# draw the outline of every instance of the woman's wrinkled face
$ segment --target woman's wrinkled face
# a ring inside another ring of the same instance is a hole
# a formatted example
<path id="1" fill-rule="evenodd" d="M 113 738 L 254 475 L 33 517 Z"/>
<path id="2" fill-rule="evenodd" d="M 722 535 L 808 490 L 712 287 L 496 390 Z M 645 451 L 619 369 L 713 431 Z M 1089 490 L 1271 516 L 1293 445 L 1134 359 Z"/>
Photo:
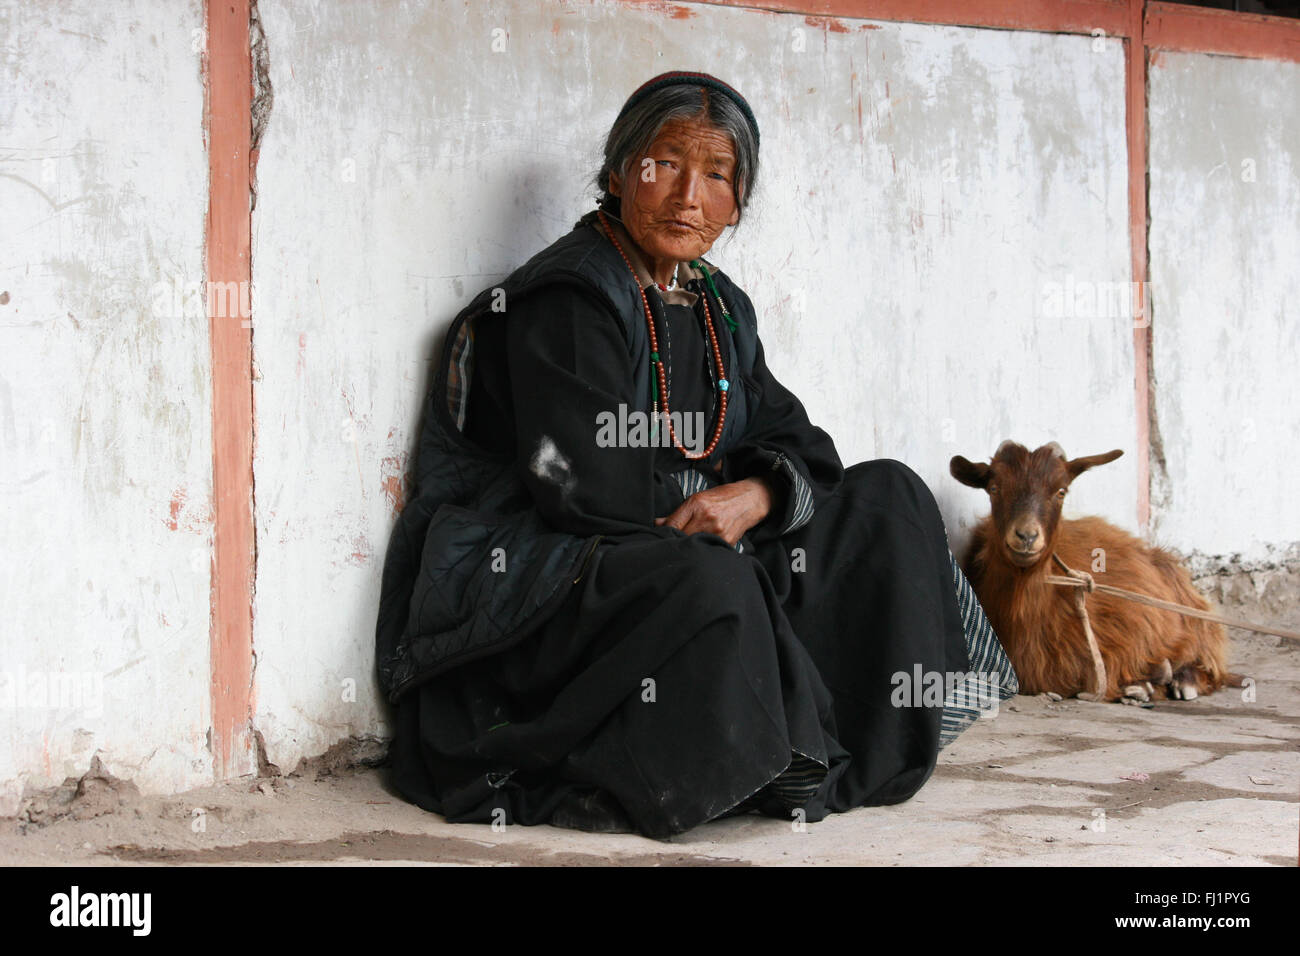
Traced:
<path id="1" fill-rule="evenodd" d="M 726 226 L 736 224 L 740 215 L 734 180 L 736 157 L 730 136 L 702 119 L 674 120 L 666 124 L 649 148 L 629 166 L 626 180 L 611 172 L 609 179 L 610 194 L 620 197 L 621 218 L 630 235 L 652 262 L 674 262 L 698 258 L 708 251 Z"/>

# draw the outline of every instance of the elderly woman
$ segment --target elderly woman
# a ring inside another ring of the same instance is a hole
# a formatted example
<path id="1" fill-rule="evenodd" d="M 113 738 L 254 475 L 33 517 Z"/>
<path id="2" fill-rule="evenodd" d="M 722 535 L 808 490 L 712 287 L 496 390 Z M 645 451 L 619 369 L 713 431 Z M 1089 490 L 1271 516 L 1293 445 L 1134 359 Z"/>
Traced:
<path id="1" fill-rule="evenodd" d="M 600 208 L 464 309 L 448 332 L 422 425 L 415 494 L 401 515 L 387 554 L 377 634 L 379 677 L 395 707 L 394 784 L 408 799 L 455 822 L 545 824 L 665 837 L 716 818 L 749 811 L 813 822 L 833 811 L 905 801 L 928 780 L 942 742 L 974 718 L 969 634 L 981 631 L 1006 682 L 996 696 L 1014 692 L 1014 680 L 949 554 L 943 522 L 927 486 L 898 461 L 878 460 L 843 469 L 834 443 L 767 367 L 750 298 L 705 257 L 725 229 L 737 225 L 757 182 L 759 128 L 740 93 L 706 74 L 678 72 L 656 77 L 631 94 L 610 130 L 598 179 Z M 946 693 L 930 693 L 948 674 Z"/>

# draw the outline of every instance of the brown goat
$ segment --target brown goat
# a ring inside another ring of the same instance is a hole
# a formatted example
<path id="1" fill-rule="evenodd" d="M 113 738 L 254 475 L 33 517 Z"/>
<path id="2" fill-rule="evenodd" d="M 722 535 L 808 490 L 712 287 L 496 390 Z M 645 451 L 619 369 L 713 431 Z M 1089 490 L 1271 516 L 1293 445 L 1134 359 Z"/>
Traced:
<path id="1" fill-rule="evenodd" d="M 1193 588 L 1189 574 L 1171 552 L 1150 545 L 1097 517 L 1061 520 L 1061 506 L 1070 485 L 1083 471 L 1121 457 L 1121 450 L 1069 460 L 1055 441 L 1033 451 L 1005 440 L 988 464 L 975 464 L 960 456 L 952 457 L 949 471 L 959 482 L 988 492 L 993 512 L 977 525 L 962 566 L 1015 668 L 1022 693 L 1054 692 L 1066 697 L 1093 691 L 1094 670 L 1082 623 L 1075 610 L 1073 589 L 1046 583 L 1045 575 L 1062 573 L 1052 565 L 1054 551 L 1072 569 L 1092 573 L 1097 581 L 1209 611 L 1209 603 Z M 1127 601 L 1098 591 L 1087 596 L 1087 610 L 1106 670 L 1103 699 L 1163 697 L 1188 699 L 1217 690 L 1230 677 L 1225 670 L 1226 639 L 1222 625 Z"/>

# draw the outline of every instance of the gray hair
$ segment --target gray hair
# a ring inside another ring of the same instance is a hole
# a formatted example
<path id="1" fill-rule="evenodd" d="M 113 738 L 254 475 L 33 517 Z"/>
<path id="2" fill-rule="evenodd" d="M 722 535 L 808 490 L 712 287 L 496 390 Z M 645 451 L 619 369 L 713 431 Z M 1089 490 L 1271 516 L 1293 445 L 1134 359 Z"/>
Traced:
<path id="1" fill-rule="evenodd" d="M 736 155 L 736 163 L 733 181 L 741 216 L 752 198 L 758 170 L 758 141 L 753 129 L 744 114 L 731 98 L 701 86 L 687 85 L 671 85 L 648 94 L 615 122 L 606 139 L 603 163 L 593 182 L 601 193 L 600 205 L 614 216 L 620 215 L 620 200 L 609 192 L 610 173 L 617 173 L 626 183 L 629 165 L 653 143 L 665 125 L 674 120 L 687 120 L 701 117 L 731 139 Z"/>

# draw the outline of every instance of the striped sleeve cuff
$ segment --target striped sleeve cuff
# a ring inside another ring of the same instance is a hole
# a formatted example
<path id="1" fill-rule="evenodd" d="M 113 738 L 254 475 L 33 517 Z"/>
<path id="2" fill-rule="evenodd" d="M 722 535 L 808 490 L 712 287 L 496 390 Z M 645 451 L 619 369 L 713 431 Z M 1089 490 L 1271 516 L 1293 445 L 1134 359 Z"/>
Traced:
<path id="1" fill-rule="evenodd" d="M 789 483 L 789 492 L 787 502 L 787 515 L 785 523 L 777 534 L 782 535 L 798 530 L 811 521 L 814 513 L 814 507 L 812 491 L 808 483 L 795 467 L 790 458 L 783 452 L 777 453 L 771 465 L 771 471 L 777 472 L 785 477 Z"/>
<path id="2" fill-rule="evenodd" d="M 713 486 L 706 476 L 694 469 L 685 469 L 672 474 L 681 489 L 683 500 L 687 499 L 696 494 Z"/>

